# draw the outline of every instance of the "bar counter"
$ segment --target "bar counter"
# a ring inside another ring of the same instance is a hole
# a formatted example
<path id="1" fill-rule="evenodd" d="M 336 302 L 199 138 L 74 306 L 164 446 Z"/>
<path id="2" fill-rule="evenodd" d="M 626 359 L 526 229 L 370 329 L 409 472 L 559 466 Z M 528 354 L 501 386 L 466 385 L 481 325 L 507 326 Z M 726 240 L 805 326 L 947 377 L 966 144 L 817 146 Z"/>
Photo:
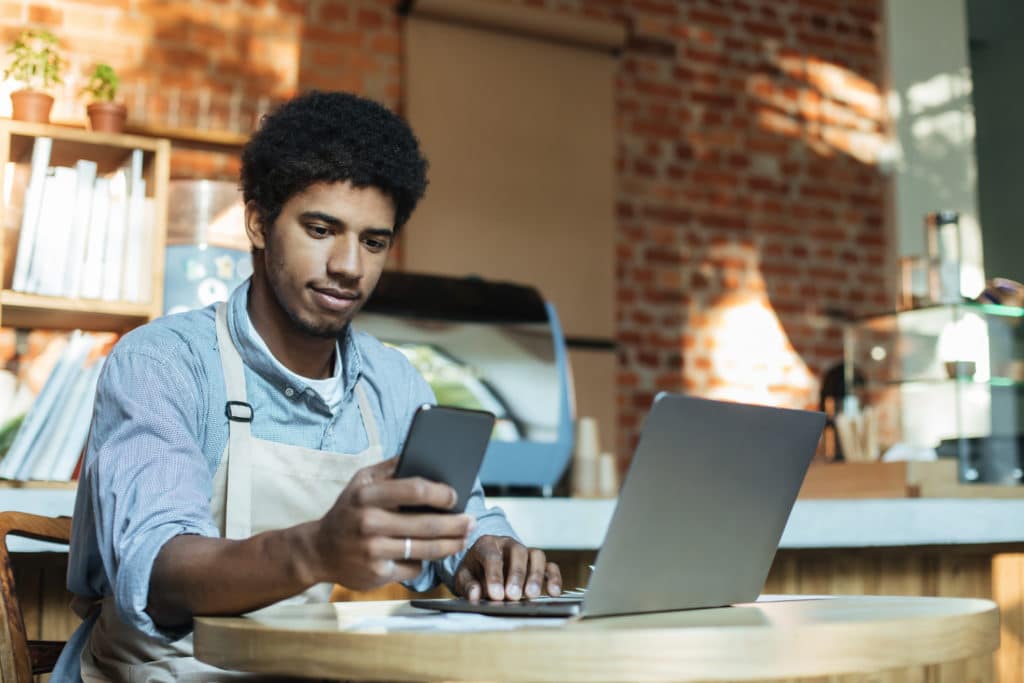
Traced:
<path id="1" fill-rule="evenodd" d="M 886 499 L 797 500 L 780 542 L 780 550 L 836 549 L 962 546 L 1001 546 L 1001 550 L 1024 550 L 1024 499 L 969 499 L 900 498 Z M 595 551 L 600 547 L 615 507 L 615 499 L 542 498 L 538 497 L 491 497 L 487 504 L 502 508 L 521 537 L 529 545 L 553 551 Z M 52 516 L 73 514 L 75 491 L 70 489 L 0 489 L 0 508 Z M 13 537 L 10 541 L 10 552 L 29 553 L 66 550 L 60 546 Z"/>
<path id="2" fill-rule="evenodd" d="M 1000 607 L 1001 643 L 996 655 L 931 666 L 888 680 L 983 681 L 1024 683 L 1024 498 L 892 498 L 870 499 L 797 500 L 763 592 L 776 594 L 928 596 L 984 598 L 993 600 Z M 488 503 L 502 507 L 527 544 L 544 548 L 562 566 L 566 586 L 584 585 L 614 509 L 615 500 L 518 498 L 491 498 Z M 63 639 L 78 623 L 68 607 L 63 585 L 67 562 L 65 548 L 12 538 L 13 562 L 30 638 Z M 0 489 L 0 508 L 51 515 L 72 514 L 74 490 Z M 410 595 L 397 585 L 364 594 L 352 594 L 339 588 L 337 599 L 402 599 Z M 685 567 L 670 568 L 685 577 Z"/>

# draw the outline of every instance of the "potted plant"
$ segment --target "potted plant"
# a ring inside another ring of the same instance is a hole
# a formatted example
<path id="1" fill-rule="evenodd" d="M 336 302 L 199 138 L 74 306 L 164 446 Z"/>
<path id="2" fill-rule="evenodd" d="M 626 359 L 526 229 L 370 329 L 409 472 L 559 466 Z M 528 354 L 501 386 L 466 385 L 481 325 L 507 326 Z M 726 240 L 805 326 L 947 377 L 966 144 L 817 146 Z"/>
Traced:
<path id="1" fill-rule="evenodd" d="M 109 64 L 96 64 L 87 84 L 82 91 L 92 96 L 92 102 L 86 107 L 91 129 L 106 132 L 120 132 L 124 129 L 127 113 L 126 105 L 114 101 L 119 87 L 119 79 L 115 71 Z"/>
<path id="2" fill-rule="evenodd" d="M 23 88 L 11 93 L 12 107 L 12 117 L 18 120 L 47 123 L 53 103 L 53 97 L 44 91 L 62 82 L 61 73 L 67 62 L 57 53 L 57 38 L 48 31 L 36 29 L 23 31 L 8 50 L 8 54 L 13 55 L 13 60 L 4 73 L 4 79 L 13 78 L 23 84 Z"/>

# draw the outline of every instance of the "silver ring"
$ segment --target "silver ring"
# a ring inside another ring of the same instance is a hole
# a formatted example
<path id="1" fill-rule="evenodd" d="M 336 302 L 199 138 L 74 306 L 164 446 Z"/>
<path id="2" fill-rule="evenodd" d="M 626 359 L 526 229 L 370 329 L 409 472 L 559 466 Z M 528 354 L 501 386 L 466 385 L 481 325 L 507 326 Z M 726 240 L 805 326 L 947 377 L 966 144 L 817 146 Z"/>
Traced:
<path id="1" fill-rule="evenodd" d="M 404 555 L 403 560 L 409 560 L 411 556 L 411 539 L 408 537 L 405 538 Z"/>

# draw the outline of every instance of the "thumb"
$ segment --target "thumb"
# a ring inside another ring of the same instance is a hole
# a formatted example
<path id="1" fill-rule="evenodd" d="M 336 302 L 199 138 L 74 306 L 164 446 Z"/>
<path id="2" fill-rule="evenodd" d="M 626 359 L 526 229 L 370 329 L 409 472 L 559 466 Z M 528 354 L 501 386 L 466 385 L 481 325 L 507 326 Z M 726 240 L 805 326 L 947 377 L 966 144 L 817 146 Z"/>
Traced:
<path id="1" fill-rule="evenodd" d="M 398 460 L 397 456 L 392 457 L 369 466 L 364 469 L 370 480 L 373 481 L 389 478 L 393 475 L 396 468 Z"/>

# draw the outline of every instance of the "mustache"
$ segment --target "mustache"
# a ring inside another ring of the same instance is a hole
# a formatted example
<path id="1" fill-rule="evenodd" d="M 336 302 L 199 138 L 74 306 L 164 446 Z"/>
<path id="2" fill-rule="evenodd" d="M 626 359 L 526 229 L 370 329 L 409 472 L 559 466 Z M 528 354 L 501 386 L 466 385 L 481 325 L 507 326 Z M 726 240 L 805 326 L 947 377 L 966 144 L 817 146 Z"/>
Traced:
<path id="1" fill-rule="evenodd" d="M 351 299 L 360 299 L 364 298 L 364 294 L 356 283 L 348 283 L 344 284 L 331 282 L 326 282 L 322 283 L 312 283 L 309 288 L 340 298 Z"/>

